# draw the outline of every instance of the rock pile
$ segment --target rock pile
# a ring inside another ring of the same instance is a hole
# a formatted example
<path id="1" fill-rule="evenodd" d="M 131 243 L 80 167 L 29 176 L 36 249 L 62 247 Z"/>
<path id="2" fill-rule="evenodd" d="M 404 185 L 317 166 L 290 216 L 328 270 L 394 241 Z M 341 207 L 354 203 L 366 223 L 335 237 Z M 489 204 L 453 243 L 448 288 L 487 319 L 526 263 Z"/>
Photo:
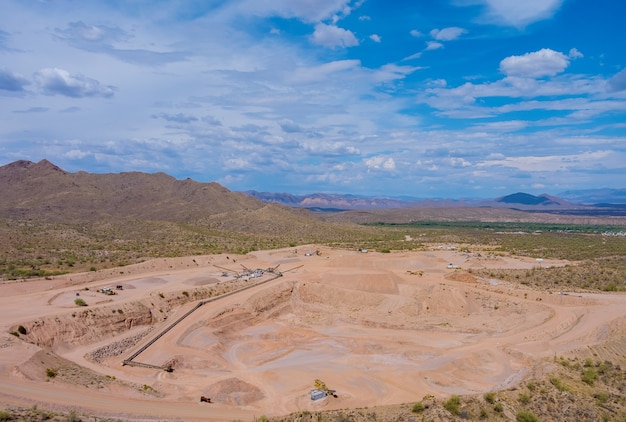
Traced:
<path id="1" fill-rule="evenodd" d="M 120 355 L 130 348 L 137 344 L 138 342 L 152 331 L 154 327 L 151 327 L 141 333 L 135 335 L 109 344 L 99 348 L 87 354 L 87 358 L 98 363 L 102 363 L 106 358 Z"/>

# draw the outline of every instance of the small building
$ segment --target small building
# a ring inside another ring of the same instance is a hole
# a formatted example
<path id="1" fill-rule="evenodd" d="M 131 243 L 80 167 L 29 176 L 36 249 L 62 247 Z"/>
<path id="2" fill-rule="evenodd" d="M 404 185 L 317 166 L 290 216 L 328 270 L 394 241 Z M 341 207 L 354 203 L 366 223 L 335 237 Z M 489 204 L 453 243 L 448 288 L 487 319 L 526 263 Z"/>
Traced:
<path id="1" fill-rule="evenodd" d="M 324 391 L 318 389 L 314 389 L 312 390 L 311 391 L 311 400 L 318 400 L 323 398 L 327 396 L 327 393 Z"/>

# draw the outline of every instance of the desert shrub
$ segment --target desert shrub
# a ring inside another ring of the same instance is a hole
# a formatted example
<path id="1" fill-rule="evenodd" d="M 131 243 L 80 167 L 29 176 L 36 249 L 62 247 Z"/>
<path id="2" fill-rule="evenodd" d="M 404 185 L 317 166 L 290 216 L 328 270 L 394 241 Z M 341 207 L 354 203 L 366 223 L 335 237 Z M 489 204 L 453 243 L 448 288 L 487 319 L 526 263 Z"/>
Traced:
<path id="1" fill-rule="evenodd" d="M 87 303 L 82 298 L 78 298 L 73 302 L 78 306 L 87 306 Z"/>
<path id="2" fill-rule="evenodd" d="M 47 368 L 46 370 L 46 374 L 48 378 L 53 378 L 57 376 L 58 372 L 59 371 L 55 368 Z"/>
<path id="3" fill-rule="evenodd" d="M 559 378 L 553 377 L 550 378 L 550 383 L 556 388 L 560 391 L 569 391 L 568 387 L 564 384 L 562 382 Z"/>
<path id="4" fill-rule="evenodd" d="M 607 393 L 602 392 L 594 394 L 594 398 L 600 403 L 602 403 L 602 404 L 607 402 L 609 398 L 609 396 Z"/>
<path id="5" fill-rule="evenodd" d="M 82 420 L 82 419 L 75 410 L 70 410 L 70 411 L 67 417 L 68 422 L 81 422 Z"/>
<path id="6" fill-rule="evenodd" d="M 460 407 L 461 401 L 459 396 L 458 395 L 454 395 L 443 404 L 444 408 L 452 414 L 456 416 L 460 415 Z"/>
<path id="7" fill-rule="evenodd" d="M 494 411 L 499 412 L 497 413 L 502 413 L 504 409 L 502 403 L 496 403 L 494 406 Z"/>
<path id="8" fill-rule="evenodd" d="M 0 410 L 0 421 L 8 421 L 13 419 L 13 415 L 8 411 L 4 410 Z"/>
<path id="9" fill-rule="evenodd" d="M 27 334 L 27 332 L 26 328 L 22 325 L 21 324 L 18 328 L 18 332 L 23 335 Z"/>
<path id="10" fill-rule="evenodd" d="M 611 368 L 612 364 L 610 361 L 604 361 L 606 362 L 598 363 L 597 366 L 597 372 L 600 374 L 604 374 Z"/>
<path id="11" fill-rule="evenodd" d="M 581 380 L 585 383 L 589 385 L 593 385 L 594 381 L 597 379 L 598 375 L 594 368 L 588 368 L 582 371 Z"/>
<path id="12" fill-rule="evenodd" d="M 534 413 L 530 411 L 520 410 L 516 415 L 516 421 L 519 422 L 537 422 L 538 418 Z"/>
<path id="13" fill-rule="evenodd" d="M 424 406 L 422 402 L 418 402 L 413 405 L 412 410 L 413 413 L 419 413 L 423 411 L 424 410 Z"/>
<path id="14" fill-rule="evenodd" d="M 521 404 L 526 404 L 530 403 L 530 395 L 529 395 L 525 393 L 520 393 L 518 398 Z"/>
<path id="15" fill-rule="evenodd" d="M 492 392 L 487 392 L 489 393 L 485 393 L 483 397 L 486 402 L 492 404 L 495 402 L 495 394 Z"/>
<path id="16" fill-rule="evenodd" d="M 187 291 L 183 291 L 182 294 L 187 297 L 189 297 L 189 293 Z"/>

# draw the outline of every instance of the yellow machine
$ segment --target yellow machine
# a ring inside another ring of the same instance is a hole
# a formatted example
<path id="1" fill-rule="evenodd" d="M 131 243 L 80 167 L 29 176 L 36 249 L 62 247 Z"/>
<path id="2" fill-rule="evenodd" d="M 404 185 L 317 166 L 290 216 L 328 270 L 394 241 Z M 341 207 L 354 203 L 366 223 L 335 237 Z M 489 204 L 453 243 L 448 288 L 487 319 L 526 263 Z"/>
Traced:
<path id="1" fill-rule="evenodd" d="M 333 397 L 337 397 L 336 390 L 329 389 L 326 384 L 322 381 L 318 379 L 314 380 L 314 385 L 316 389 L 323 392 L 327 395 L 332 395 Z"/>

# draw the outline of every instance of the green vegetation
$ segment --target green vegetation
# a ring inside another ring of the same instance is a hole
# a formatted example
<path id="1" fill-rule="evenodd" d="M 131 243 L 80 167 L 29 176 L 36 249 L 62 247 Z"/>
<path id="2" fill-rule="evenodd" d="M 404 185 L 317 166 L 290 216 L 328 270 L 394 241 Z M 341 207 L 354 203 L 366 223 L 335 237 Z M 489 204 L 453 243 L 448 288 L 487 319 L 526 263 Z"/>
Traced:
<path id="1" fill-rule="evenodd" d="M 483 395 L 485 401 L 490 404 L 494 404 L 495 402 L 495 393 L 491 392 L 487 392 L 489 393 L 485 393 L 484 396 Z"/>
<path id="2" fill-rule="evenodd" d="M 580 260 L 616 256 L 623 256 L 626 251 L 626 239 L 622 236 L 606 236 L 602 233 L 625 232 L 626 226 L 620 225 L 549 224 L 545 223 L 499 222 L 429 222 L 416 222 L 409 224 L 392 224 L 378 223 L 367 226 L 385 228 L 387 236 L 394 232 L 400 235 L 392 246 L 388 239 L 383 246 L 392 249 L 407 249 L 410 242 L 405 242 L 403 236 L 408 235 L 425 243 L 442 242 L 472 245 L 482 245 L 491 246 L 494 252 L 507 253 L 518 255 L 560 259 Z M 375 245 L 368 245 L 370 249 L 375 249 Z"/>
<path id="3" fill-rule="evenodd" d="M 626 291 L 626 255 L 621 256 L 605 257 L 589 259 L 573 265 L 568 265 L 561 267 L 555 267 L 543 268 L 538 266 L 531 269 L 483 270 L 472 270 L 472 274 L 480 277 L 495 278 L 512 282 L 517 282 L 535 287 L 548 288 L 563 290 L 579 289 L 609 291 Z"/>
<path id="4" fill-rule="evenodd" d="M 593 368 L 588 368 L 582 371 L 581 380 L 584 382 L 589 385 L 593 385 L 598 376 L 597 371 Z"/>
<path id="5" fill-rule="evenodd" d="M 532 412 L 523 410 L 520 410 L 516 415 L 516 421 L 519 422 L 536 422 L 538 421 L 538 417 Z"/>
<path id="6" fill-rule="evenodd" d="M 55 368 L 47 368 L 46 371 L 46 376 L 49 378 L 54 378 L 57 376 L 58 372 L 59 371 Z"/>
<path id="7" fill-rule="evenodd" d="M 422 402 L 418 402 L 413 405 L 412 410 L 413 413 L 419 413 L 423 411 L 424 409 L 425 408 L 423 403 Z"/>
<path id="8" fill-rule="evenodd" d="M 518 400 L 523 404 L 529 404 L 531 400 L 530 395 L 526 393 L 520 393 L 518 397 Z"/>
<path id="9" fill-rule="evenodd" d="M 560 391 L 569 391 L 569 389 L 559 378 L 555 377 L 551 377 L 550 379 L 550 383 L 556 388 Z"/>
<path id="10" fill-rule="evenodd" d="M 461 401 L 460 397 L 457 395 L 452 395 L 448 400 L 444 402 L 443 407 L 452 414 L 458 417 L 461 413 L 460 407 Z"/>
<path id="11" fill-rule="evenodd" d="M 76 298 L 74 302 L 77 306 L 88 306 L 84 299 L 80 298 Z"/>
<path id="12" fill-rule="evenodd" d="M 245 253 L 250 251 L 290 247 L 308 243 L 316 243 L 349 249 L 366 249 L 386 253 L 399 250 L 424 250 L 434 243 L 453 243 L 465 245 L 468 250 L 478 249 L 482 253 L 506 254 L 590 261 L 585 280 L 589 287 L 609 291 L 623 290 L 626 286 L 624 280 L 624 260 L 626 256 L 626 236 L 604 236 L 605 232 L 624 232 L 626 226 L 607 225 L 461 222 L 419 222 L 408 224 L 381 224 L 355 225 L 323 223 L 308 218 L 305 224 L 292 215 L 285 216 L 286 223 L 274 218 L 272 224 L 261 224 L 243 211 L 229 216 L 227 222 L 210 219 L 188 223 L 126 220 L 104 221 L 84 221 L 64 224 L 37 220 L 22 221 L 6 220 L 0 227 L 0 237 L 10 241 L 0 245 L 0 277 L 7 279 L 19 279 L 33 277 L 49 277 L 70 272 L 92 271 L 140 262 L 153 258 L 225 253 Z M 538 272 L 526 278 L 523 273 L 517 278 L 530 284 L 540 282 Z M 567 282 L 566 274 L 556 274 L 563 284 Z M 604 269 L 606 277 L 602 277 L 597 269 Z"/>

